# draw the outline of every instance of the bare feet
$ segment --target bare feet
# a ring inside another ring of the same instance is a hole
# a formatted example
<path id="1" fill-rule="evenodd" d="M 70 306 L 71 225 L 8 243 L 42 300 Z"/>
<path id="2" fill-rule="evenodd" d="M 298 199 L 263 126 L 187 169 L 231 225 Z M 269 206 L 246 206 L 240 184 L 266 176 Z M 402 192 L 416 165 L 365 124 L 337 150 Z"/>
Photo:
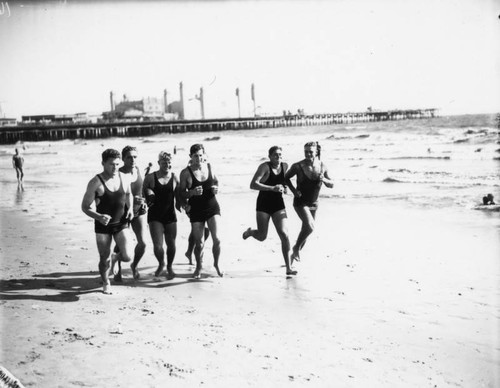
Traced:
<path id="1" fill-rule="evenodd" d="M 155 277 L 159 277 L 164 268 L 164 262 L 161 262 L 158 266 L 157 270 L 155 272 Z"/>
<path id="2" fill-rule="evenodd" d="M 111 287 L 110 283 L 107 283 L 103 285 L 103 294 L 107 295 L 111 295 L 112 293 Z"/>
<path id="3" fill-rule="evenodd" d="M 296 275 L 297 273 L 297 271 L 295 270 L 290 269 L 292 268 L 288 268 L 286 272 L 287 275 Z"/>
<path id="4" fill-rule="evenodd" d="M 171 267 L 167 267 L 167 272 L 166 277 L 169 281 L 170 280 L 176 277 L 176 274 Z"/>
<path id="5" fill-rule="evenodd" d="M 219 277 L 223 277 L 224 275 L 223 273 L 219 268 L 217 264 L 214 264 L 214 266 L 216 270 Z"/>
<path id="6" fill-rule="evenodd" d="M 250 227 L 245 231 L 243 232 L 242 237 L 245 241 L 249 236 L 250 238 L 251 233 L 251 229 Z"/>
<path id="7" fill-rule="evenodd" d="M 193 278 L 196 279 L 200 279 L 201 277 L 201 268 L 199 267 L 198 266 L 193 274 Z"/>
<path id="8" fill-rule="evenodd" d="M 122 276 L 120 272 L 119 272 L 113 276 L 115 277 L 113 278 L 116 283 L 122 283 L 123 281 L 123 280 Z"/>
<path id="9" fill-rule="evenodd" d="M 291 261 L 292 265 L 294 261 L 300 262 L 300 257 L 299 252 L 295 247 L 292 250 Z"/>
<path id="10" fill-rule="evenodd" d="M 140 274 L 138 270 L 137 271 L 137 266 L 132 263 L 131 265 L 132 275 L 133 273 L 133 278 L 136 280 L 140 279 Z"/>

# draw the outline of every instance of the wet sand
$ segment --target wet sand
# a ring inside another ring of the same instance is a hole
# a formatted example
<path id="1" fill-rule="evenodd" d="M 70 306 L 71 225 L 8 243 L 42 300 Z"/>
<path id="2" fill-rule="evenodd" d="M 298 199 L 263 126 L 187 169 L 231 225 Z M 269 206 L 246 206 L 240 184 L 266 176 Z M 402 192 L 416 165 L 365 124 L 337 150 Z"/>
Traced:
<path id="1" fill-rule="evenodd" d="M 11 196 L 13 207 L 2 210 L 1 277 L 1 363 L 27 387 L 155 387 L 168 385 L 192 387 L 260 386 L 275 387 L 294 383 L 300 386 L 386 387 L 499 386 L 500 276 L 498 226 L 498 214 L 467 209 L 462 212 L 336 199 L 321 199 L 317 227 L 303 251 L 298 277 L 286 278 L 278 238 L 272 226 L 267 241 L 241 240 L 242 231 L 255 224 L 254 208 L 256 192 L 234 195 L 229 188 L 219 196 L 223 213 L 221 266 L 226 276 L 219 279 L 211 265 L 210 240 L 206 246 L 204 275 L 200 281 L 191 279 L 192 270 L 184 256 L 190 223 L 180 214 L 174 280 L 153 281 L 156 264 L 150 243 L 140 266 L 142 280 L 134 281 L 127 266 L 123 285 L 114 285 L 114 296 L 103 295 L 97 269 L 97 257 L 92 224 L 74 205 L 80 202 L 70 190 L 57 200 L 73 206 L 40 206 L 59 188 L 27 181 L 25 192 L 16 192 L 14 182 L 3 183 L 2 196 Z M 300 227 L 288 196 L 286 200 L 292 244 Z"/>

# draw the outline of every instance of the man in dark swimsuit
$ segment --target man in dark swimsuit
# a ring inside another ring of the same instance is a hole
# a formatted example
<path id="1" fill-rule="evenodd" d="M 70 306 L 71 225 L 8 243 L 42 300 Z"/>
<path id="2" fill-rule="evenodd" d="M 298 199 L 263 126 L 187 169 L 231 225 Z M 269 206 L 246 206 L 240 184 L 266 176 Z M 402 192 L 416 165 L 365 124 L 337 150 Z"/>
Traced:
<path id="1" fill-rule="evenodd" d="M 148 211 L 148 221 L 153 244 L 154 254 L 158 261 L 158 267 L 155 273 L 156 278 L 160 276 L 165 264 L 164 258 L 165 254 L 163 246 L 164 239 L 167 247 L 167 278 L 170 279 L 176 277 L 172 267 L 176 251 L 177 220 L 175 210 L 175 199 L 178 188 L 178 179 L 176 175 L 171 172 L 171 155 L 163 150 L 159 155 L 159 170 L 149 174 L 145 177 L 144 184 L 144 191 L 149 208 Z"/>
<path id="2" fill-rule="evenodd" d="M 288 235 L 287 220 L 287 216 L 283 199 L 282 194 L 285 190 L 285 175 L 288 165 L 282 162 L 282 147 L 274 146 L 269 149 L 268 154 L 270 161 L 261 164 L 258 168 L 251 181 L 250 188 L 259 191 L 256 208 L 257 216 L 257 229 L 248 228 L 243 234 L 243 240 L 252 237 L 259 241 L 264 241 L 267 237 L 270 218 L 272 219 L 281 242 L 282 252 L 285 263 L 287 275 L 295 275 L 297 271 L 292 270 L 290 264 L 290 244 Z"/>
<path id="3" fill-rule="evenodd" d="M 15 151 L 15 155 L 13 155 L 12 159 L 12 163 L 13 167 L 16 171 L 16 174 L 18 183 L 18 187 L 22 188 L 24 175 L 23 168 L 24 163 L 24 159 L 22 155 L 20 155 L 19 151 L 16 147 Z"/>
<path id="4" fill-rule="evenodd" d="M 146 244 L 145 242 L 146 238 L 147 222 L 146 218 L 147 208 L 143 194 L 143 179 L 136 163 L 138 155 L 137 148 L 130 146 L 125 146 L 122 151 L 122 158 L 124 165 L 118 170 L 123 174 L 130 178 L 131 190 L 133 198 L 133 205 L 134 217 L 131 222 L 132 229 L 136 237 L 137 243 L 134 250 L 134 257 L 131 268 L 134 279 L 140 279 L 140 274 L 137 267 L 145 252 Z M 122 282 L 121 267 L 121 261 L 118 248 L 119 247 L 115 246 L 115 254 L 112 256 L 111 271 L 114 271 L 114 260 L 118 265 L 118 270 L 114 277 L 115 282 Z"/>
<path id="5" fill-rule="evenodd" d="M 185 199 L 189 201 L 189 215 L 192 227 L 192 232 L 195 243 L 194 253 L 196 260 L 196 269 L 193 275 L 194 278 L 199 279 L 201 275 L 205 224 L 208 226 L 212 239 L 213 245 L 212 249 L 214 260 L 214 266 L 219 276 L 224 276 L 219 268 L 220 246 L 220 240 L 218 236 L 218 224 L 220 217 L 220 208 L 215 196 L 218 192 L 218 180 L 212 169 L 210 164 L 206 163 L 204 146 L 200 144 L 194 144 L 190 149 L 191 162 L 189 166 L 182 170 L 180 177 L 180 193 Z"/>
<path id="6" fill-rule="evenodd" d="M 109 278 L 111 245 L 113 238 L 119 249 L 122 261 L 131 261 L 131 249 L 129 245 L 130 238 L 129 231 L 129 223 L 133 216 L 133 201 L 128 178 L 119 172 L 121 161 L 119 152 L 113 149 L 107 149 L 102 154 L 103 171 L 90 180 L 82 201 L 81 208 L 84 213 L 95 220 L 96 242 L 100 258 L 99 265 L 99 270 L 103 283 L 103 292 L 111 295 L 111 288 Z M 96 205 L 96 210 L 91 209 L 94 201 Z"/>
<path id="7" fill-rule="evenodd" d="M 292 165 L 290 169 L 285 176 L 286 181 L 294 195 L 294 208 L 302 222 L 302 226 L 295 245 L 292 249 L 291 261 L 300 261 L 300 251 L 303 247 L 309 235 L 313 232 L 315 217 L 318 205 L 318 199 L 320 190 L 323 183 L 327 188 L 332 188 L 334 183 L 331 179 L 326 165 L 320 159 L 321 146 L 316 142 L 309 142 L 304 145 L 304 149 L 305 159 Z M 292 183 L 290 179 L 296 175 L 296 188 Z"/>

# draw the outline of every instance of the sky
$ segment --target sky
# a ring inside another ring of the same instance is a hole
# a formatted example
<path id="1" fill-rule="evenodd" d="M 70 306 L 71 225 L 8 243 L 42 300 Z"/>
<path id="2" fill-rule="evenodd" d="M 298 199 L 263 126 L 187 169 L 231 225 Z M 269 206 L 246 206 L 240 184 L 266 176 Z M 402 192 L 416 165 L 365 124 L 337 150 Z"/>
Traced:
<path id="1" fill-rule="evenodd" d="M 205 98 L 205 114 L 207 118 L 238 117 L 238 108 L 235 88 L 240 88 L 241 116 L 252 116 L 251 83 L 255 84 L 255 101 L 258 114 L 271 114 L 304 109 L 306 113 L 328 113 L 364 111 L 369 107 L 382 110 L 393 109 L 438 108 L 442 114 L 491 113 L 500 112 L 500 0 L 308 0 L 130 1 L 0 1 L 0 116 L 20 119 L 22 115 L 90 113 L 99 114 L 110 109 L 110 91 L 119 103 L 125 93 L 130 100 L 163 96 L 163 90 L 167 88 L 169 102 L 179 99 L 179 82 L 183 81 L 186 119 L 200 118 L 200 106 L 195 97 L 203 86 Z"/>

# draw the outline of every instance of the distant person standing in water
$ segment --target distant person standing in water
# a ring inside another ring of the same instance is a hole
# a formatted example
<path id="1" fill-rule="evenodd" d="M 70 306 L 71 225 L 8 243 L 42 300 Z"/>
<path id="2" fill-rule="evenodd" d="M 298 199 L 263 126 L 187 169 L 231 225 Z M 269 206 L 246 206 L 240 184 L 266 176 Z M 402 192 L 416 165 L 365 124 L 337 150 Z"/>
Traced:
<path id="1" fill-rule="evenodd" d="M 90 180 L 82 201 L 81 208 L 84 213 L 95 220 L 94 227 L 99 255 L 99 270 L 103 284 L 103 294 L 112 294 L 109 278 L 109 270 L 111 266 L 110 254 L 112 240 L 114 240 L 120 251 L 121 261 L 131 262 L 131 250 L 129 246 L 130 237 L 129 233 L 129 223 L 133 216 L 133 199 L 128 178 L 118 171 L 121 163 L 120 154 L 117 150 L 107 149 L 102 154 L 102 161 L 103 171 Z M 91 209 L 94 201 L 96 205 L 95 210 Z"/>
<path id="2" fill-rule="evenodd" d="M 154 165 L 150 162 L 149 161 L 147 168 L 145 170 L 145 176 L 149 174 L 151 169 L 153 166 Z"/>
<path id="3" fill-rule="evenodd" d="M 320 160 L 321 148 L 318 142 L 309 142 L 304 145 L 304 149 L 305 159 L 293 164 L 287 172 L 285 176 L 287 183 L 294 195 L 294 208 L 302 222 L 302 226 L 296 242 L 292 249 L 292 261 L 300 261 L 300 252 L 304 245 L 308 237 L 314 231 L 316 213 L 318 206 L 318 199 L 320 190 L 323 183 L 327 188 L 332 188 L 334 184 L 330 177 L 326 165 Z M 290 179 L 296 175 L 296 188 L 292 183 Z"/>
<path id="4" fill-rule="evenodd" d="M 144 180 L 144 191 L 149 208 L 148 211 L 148 220 L 151 236 L 153 243 L 154 254 L 158 262 L 158 267 L 155 273 L 155 277 L 159 277 L 165 265 L 165 261 L 164 240 L 167 248 L 166 257 L 167 255 L 167 279 L 173 279 L 176 275 L 172 267 L 176 252 L 177 220 L 175 209 L 175 199 L 179 184 L 177 176 L 171 170 L 171 154 L 163 151 L 159 153 L 158 160 L 159 170 L 146 176 Z"/>
<path id="5" fill-rule="evenodd" d="M 250 227 L 244 232 L 242 237 L 246 240 L 248 237 L 252 237 L 259 241 L 264 241 L 267 237 L 270 218 L 272 219 L 281 242 L 282 253 L 285 263 L 287 275 L 296 275 L 297 271 L 292 270 L 290 264 L 290 244 L 288 235 L 287 220 L 287 215 L 284 202 L 282 195 L 285 191 L 285 175 L 288 165 L 282 161 L 282 149 L 278 146 L 274 146 L 269 149 L 268 155 L 270 161 L 260 164 L 251 181 L 250 188 L 259 191 L 256 207 L 257 216 L 257 229 L 251 229 Z"/>
<path id="6" fill-rule="evenodd" d="M 195 243 L 194 250 L 196 261 L 196 267 L 193 277 L 198 280 L 201 275 L 204 240 L 205 224 L 209 228 L 213 243 L 212 250 L 214 261 L 214 266 L 218 275 L 222 277 L 223 275 L 219 268 L 220 246 L 220 240 L 218 234 L 218 226 L 220 218 L 220 208 L 216 196 L 218 192 L 218 180 L 210 164 L 206 162 L 205 151 L 202 144 L 193 144 L 190 149 L 190 165 L 183 169 L 180 176 L 180 193 L 184 199 L 189 201 L 189 216 L 191 223 L 191 229 Z"/>
<path id="7" fill-rule="evenodd" d="M 129 177 L 133 199 L 133 207 L 134 217 L 131 222 L 132 229 L 136 237 L 137 241 L 134 252 L 134 258 L 131 267 L 133 278 L 137 280 L 141 277 L 137 268 L 139 263 L 145 252 L 146 245 L 147 215 L 147 206 L 143 194 L 143 179 L 136 163 L 138 155 L 137 147 L 127 146 L 122 149 L 122 159 L 124 163 L 119 170 L 122 174 Z M 121 269 L 121 261 L 117 246 L 115 246 L 115 250 L 118 254 L 115 256 L 118 262 L 118 271 L 114 277 L 115 282 L 122 282 Z M 112 272 L 115 264 L 112 260 Z"/>
<path id="8" fill-rule="evenodd" d="M 483 205 L 495 205 L 494 198 L 494 196 L 490 193 L 483 197 Z"/>
<path id="9" fill-rule="evenodd" d="M 24 159 L 22 155 L 20 154 L 18 149 L 16 147 L 15 152 L 15 153 L 12 158 L 12 163 L 13 167 L 16 171 L 17 181 L 18 181 L 18 185 L 22 186 L 23 182 L 24 174 L 23 167 L 24 163 Z"/>

